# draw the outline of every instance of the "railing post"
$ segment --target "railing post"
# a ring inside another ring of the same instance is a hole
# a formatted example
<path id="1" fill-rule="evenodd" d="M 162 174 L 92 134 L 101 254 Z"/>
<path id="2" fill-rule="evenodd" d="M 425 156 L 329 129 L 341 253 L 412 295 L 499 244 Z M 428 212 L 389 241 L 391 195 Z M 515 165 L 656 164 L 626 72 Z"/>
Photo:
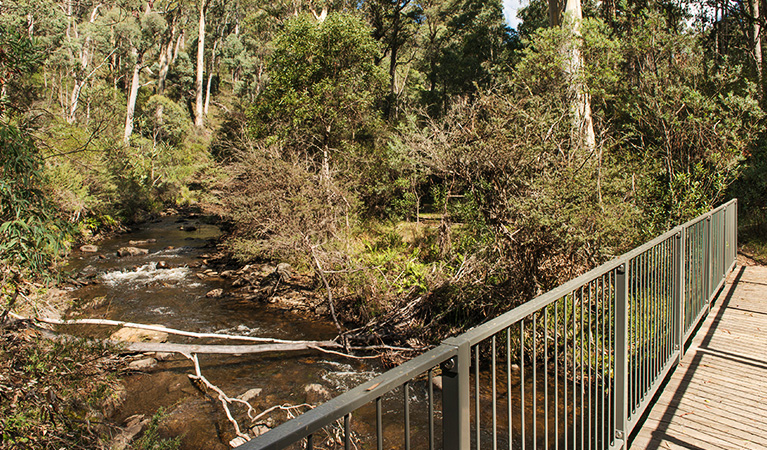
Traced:
<path id="1" fill-rule="evenodd" d="M 629 387 L 629 371 L 628 362 L 629 358 L 628 325 L 628 305 L 629 297 L 628 293 L 629 259 L 616 269 L 615 302 L 615 383 L 615 439 L 624 442 L 615 448 L 625 448 L 629 432 L 628 427 L 628 416 L 630 408 L 628 397 Z"/>
<path id="2" fill-rule="evenodd" d="M 733 222 L 733 261 L 735 262 L 737 259 L 738 235 L 738 201 L 736 197 L 733 204 L 734 215 Z"/>
<path id="3" fill-rule="evenodd" d="M 443 344 L 455 346 L 457 350 L 457 355 L 442 364 L 443 398 L 443 449 L 448 450 L 469 450 L 470 446 L 470 375 L 471 349 L 469 341 L 454 337 L 444 340 Z"/>
<path id="4" fill-rule="evenodd" d="M 713 290 L 712 282 L 713 276 L 713 267 L 711 229 L 711 214 L 706 219 L 704 225 L 704 274 L 705 280 L 704 284 L 705 288 L 705 299 L 707 311 L 710 311 L 710 307 Z"/>
<path id="5" fill-rule="evenodd" d="M 674 313 L 675 317 L 674 344 L 674 350 L 677 351 L 677 363 L 680 363 L 684 353 L 685 317 L 685 236 L 686 230 L 682 226 L 676 236 L 674 247 Z"/>

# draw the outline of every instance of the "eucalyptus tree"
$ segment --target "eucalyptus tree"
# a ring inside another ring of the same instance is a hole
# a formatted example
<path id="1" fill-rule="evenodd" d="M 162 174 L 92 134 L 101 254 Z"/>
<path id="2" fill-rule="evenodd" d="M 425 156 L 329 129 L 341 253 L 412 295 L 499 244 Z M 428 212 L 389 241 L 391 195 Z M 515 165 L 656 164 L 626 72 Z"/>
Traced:
<path id="1" fill-rule="evenodd" d="M 596 147 L 596 141 L 593 124 L 590 96 L 584 83 L 583 66 L 584 65 L 580 42 L 581 36 L 581 26 L 583 19 L 583 14 L 580 0 L 549 0 L 549 16 L 550 26 L 559 26 L 568 30 L 572 37 L 571 43 L 561 50 L 568 54 L 563 69 L 570 79 L 571 105 L 573 140 L 577 148 L 593 151 Z"/>
<path id="2" fill-rule="evenodd" d="M 153 62 L 160 52 L 157 37 L 163 34 L 167 26 L 164 18 L 152 9 L 152 2 L 134 4 L 132 9 L 125 10 L 118 8 L 114 9 L 114 14 L 122 18 L 114 26 L 117 38 L 130 68 L 130 83 L 128 89 L 125 126 L 123 138 L 124 144 L 129 144 L 134 127 L 134 119 L 139 89 L 141 88 L 141 73 L 147 66 Z"/>
<path id="3" fill-rule="evenodd" d="M 359 18 L 351 14 L 330 13 L 322 23 L 304 14 L 286 22 L 283 31 L 275 38 L 274 51 L 270 59 L 270 82 L 252 113 L 252 124 L 258 136 L 282 138 L 287 146 L 314 160 L 319 159 L 319 173 L 324 180 L 330 180 L 331 153 L 336 153 L 341 158 L 368 134 L 371 126 L 375 126 L 377 115 L 376 106 L 382 97 L 385 84 L 385 73 L 372 62 L 379 50 L 370 33 L 370 28 Z"/>

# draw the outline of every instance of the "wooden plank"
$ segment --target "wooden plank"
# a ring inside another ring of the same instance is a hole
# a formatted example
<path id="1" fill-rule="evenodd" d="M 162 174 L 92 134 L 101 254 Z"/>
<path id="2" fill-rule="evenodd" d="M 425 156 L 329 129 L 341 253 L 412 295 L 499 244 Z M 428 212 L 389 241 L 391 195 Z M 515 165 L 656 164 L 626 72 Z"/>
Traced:
<path id="1" fill-rule="evenodd" d="M 731 276 L 691 343 L 687 353 L 678 367 L 674 370 L 664 390 L 647 414 L 631 445 L 631 450 L 650 449 L 767 449 L 767 332 L 767 267 L 748 266 L 740 269 L 739 277 Z M 733 286 L 732 281 L 739 278 L 739 284 Z"/>

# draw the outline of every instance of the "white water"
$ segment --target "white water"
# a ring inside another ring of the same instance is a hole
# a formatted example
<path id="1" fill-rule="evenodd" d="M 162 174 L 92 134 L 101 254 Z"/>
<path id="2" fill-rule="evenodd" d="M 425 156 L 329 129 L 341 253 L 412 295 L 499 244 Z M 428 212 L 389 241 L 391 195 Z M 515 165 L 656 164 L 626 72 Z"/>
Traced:
<path id="1" fill-rule="evenodd" d="M 167 282 L 177 283 L 185 280 L 190 271 L 189 267 L 180 267 L 169 269 L 158 269 L 156 262 L 152 262 L 141 266 L 134 270 L 128 270 L 114 271 L 102 274 L 100 277 L 105 284 L 112 286 L 117 286 L 123 284 L 129 284 L 131 288 L 136 288 L 154 283 Z"/>

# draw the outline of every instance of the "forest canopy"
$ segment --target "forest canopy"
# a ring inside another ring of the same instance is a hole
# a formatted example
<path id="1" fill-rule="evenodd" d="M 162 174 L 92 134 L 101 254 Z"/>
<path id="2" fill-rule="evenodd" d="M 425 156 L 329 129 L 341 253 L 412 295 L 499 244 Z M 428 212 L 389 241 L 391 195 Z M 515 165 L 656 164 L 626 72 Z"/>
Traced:
<path id="1" fill-rule="evenodd" d="M 0 256 L 5 290 L 15 269 L 48 272 L 67 245 L 123 223 L 142 220 L 167 208 L 194 205 L 218 217 L 229 231 L 220 246 L 235 260 L 280 260 L 316 274 L 346 307 L 343 320 L 363 322 L 419 298 L 418 324 L 447 331 L 481 321 L 484 317 L 524 301 L 666 229 L 737 195 L 741 200 L 743 237 L 756 243 L 767 236 L 764 121 L 765 89 L 760 2 L 563 2 L 533 0 L 520 11 L 521 25 L 515 30 L 506 25 L 499 0 L 319 2 L 306 1 L 91 1 L 13 0 L 0 4 L 0 146 Z"/>

